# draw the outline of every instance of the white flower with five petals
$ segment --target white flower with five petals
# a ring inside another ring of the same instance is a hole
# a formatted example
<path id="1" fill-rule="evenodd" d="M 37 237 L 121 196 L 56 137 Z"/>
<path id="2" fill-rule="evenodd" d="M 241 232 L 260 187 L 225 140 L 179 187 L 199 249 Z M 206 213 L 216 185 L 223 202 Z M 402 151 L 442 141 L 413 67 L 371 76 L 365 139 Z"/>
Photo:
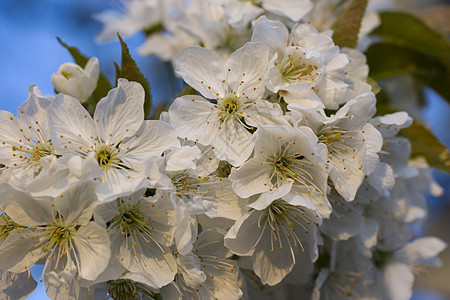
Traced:
<path id="1" fill-rule="evenodd" d="M 98 104 L 93 119 L 75 98 L 68 96 L 56 99 L 49 108 L 49 115 L 52 132 L 52 143 L 60 154 L 74 154 L 85 160 L 96 160 L 103 173 L 100 179 L 101 183 L 96 190 L 100 201 L 112 200 L 118 196 L 128 194 L 146 185 L 147 175 L 146 164 L 150 159 L 160 157 L 165 150 L 180 147 L 175 132 L 167 123 L 151 120 L 144 120 L 144 91 L 141 85 L 135 82 L 129 82 L 124 79 L 120 79 L 117 88 L 112 89 Z"/>
<path id="2" fill-rule="evenodd" d="M 227 161 L 233 165 L 239 166 L 250 156 L 254 144 L 251 131 L 256 127 L 263 125 L 286 124 L 279 105 L 270 103 L 262 99 L 265 87 L 262 77 L 266 70 L 268 57 L 268 48 L 259 43 L 248 43 L 231 55 L 226 62 L 216 52 L 201 48 L 186 48 L 177 58 L 177 73 L 191 86 L 202 94 L 205 98 L 198 96 L 183 96 L 175 100 L 169 109 L 170 121 L 177 131 L 180 137 L 214 147 L 214 152 L 218 159 Z M 204 99 L 211 99 L 217 103 Z"/>

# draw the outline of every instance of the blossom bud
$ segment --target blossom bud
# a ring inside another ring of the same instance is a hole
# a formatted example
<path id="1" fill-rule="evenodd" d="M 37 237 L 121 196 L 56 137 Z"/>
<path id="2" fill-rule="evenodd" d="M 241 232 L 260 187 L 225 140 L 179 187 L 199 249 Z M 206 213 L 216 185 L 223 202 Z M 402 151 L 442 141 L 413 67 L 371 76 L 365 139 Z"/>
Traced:
<path id="1" fill-rule="evenodd" d="M 56 74 L 53 74 L 51 78 L 52 83 L 56 91 L 72 96 L 78 99 L 83 103 L 87 101 L 88 97 L 92 94 L 96 87 L 100 71 L 99 62 L 96 57 L 92 57 L 87 63 L 84 69 L 73 63 L 65 63 L 60 66 Z"/>

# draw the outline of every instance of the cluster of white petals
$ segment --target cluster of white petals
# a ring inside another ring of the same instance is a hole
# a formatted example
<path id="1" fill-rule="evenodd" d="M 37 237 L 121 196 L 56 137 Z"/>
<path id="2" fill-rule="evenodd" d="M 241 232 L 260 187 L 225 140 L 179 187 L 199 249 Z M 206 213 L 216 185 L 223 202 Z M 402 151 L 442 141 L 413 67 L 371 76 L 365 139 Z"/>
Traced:
<path id="1" fill-rule="evenodd" d="M 52 78 L 58 96 L 44 96 L 35 85 L 29 87 L 29 97 L 16 114 L 0 111 L 0 276 L 2 299 L 24 299 L 37 286 L 29 270 L 36 264 L 44 264 L 42 276 L 48 297 L 59 300 L 92 299 L 220 299 L 410 299 L 415 269 L 420 265 L 439 265 L 438 255 L 447 245 L 436 237 L 417 237 L 415 228 L 421 226 L 428 214 L 424 192 L 442 192 L 429 175 L 426 163 L 410 160 L 411 147 L 408 140 L 396 134 L 413 123 L 406 112 L 376 117 L 376 98 L 367 82 L 368 70 L 364 55 L 357 49 L 341 49 L 333 42 L 333 33 L 321 19 L 324 10 L 333 8 L 337 1 L 288 0 L 239 1 L 235 0 L 132 0 L 124 2 L 121 13 L 105 12 L 96 17 L 106 25 L 97 38 L 102 41 L 113 39 L 117 32 L 125 36 L 144 30 L 149 36 L 139 52 L 173 61 L 176 73 L 196 92 L 176 98 L 158 120 L 146 120 L 144 114 L 145 90 L 139 83 L 122 79 L 97 104 L 92 116 L 82 105 L 97 87 L 99 64 L 95 57 L 84 68 L 65 63 Z"/>

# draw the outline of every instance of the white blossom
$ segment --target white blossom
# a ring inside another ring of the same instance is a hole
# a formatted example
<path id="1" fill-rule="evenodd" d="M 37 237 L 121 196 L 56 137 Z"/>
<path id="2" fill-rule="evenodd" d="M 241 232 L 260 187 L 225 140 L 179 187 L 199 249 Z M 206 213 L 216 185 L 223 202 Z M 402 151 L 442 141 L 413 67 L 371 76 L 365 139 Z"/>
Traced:
<path id="1" fill-rule="evenodd" d="M 327 117 L 323 111 L 317 112 L 311 109 L 306 109 L 294 104 L 288 106 L 292 113 L 292 121 L 296 127 L 301 128 L 312 129 L 322 143 L 326 144 L 328 151 L 328 155 L 327 162 L 330 166 L 330 178 L 333 182 L 336 189 L 345 200 L 349 201 L 353 200 L 360 185 L 365 177 L 374 171 L 379 161 L 378 154 L 382 146 L 382 138 L 380 133 L 368 122 L 375 112 L 375 97 L 372 93 L 368 93 L 351 100 L 348 102 L 331 117 Z"/>
<path id="2" fill-rule="evenodd" d="M 87 181 L 72 186 L 58 197 L 38 199 L 32 197 L 27 193 L 18 190 L 5 183 L 0 184 L 3 194 L 1 205 L 5 213 L 14 223 L 6 238 L 0 245 L 0 264 L 2 269 L 14 272 L 23 272 L 28 270 L 38 261 L 45 265 L 44 270 L 46 283 L 57 289 L 69 289 L 72 293 L 76 293 L 77 285 L 75 279 L 95 280 L 107 266 L 110 255 L 110 240 L 105 230 L 91 220 L 93 207 L 97 200 L 95 196 L 95 186 L 93 182 Z"/>
<path id="3" fill-rule="evenodd" d="M 214 152 L 218 159 L 225 160 L 236 166 L 241 165 L 251 154 L 253 147 L 253 142 L 251 130 L 263 124 L 285 124 L 281 110 L 277 104 L 273 104 L 261 99 L 264 92 L 264 84 L 262 77 L 267 66 L 268 50 L 264 45 L 256 43 L 249 43 L 232 54 L 228 60 L 224 61 L 217 53 L 210 50 L 199 48 L 187 48 L 177 57 L 177 73 L 191 86 L 201 93 L 205 98 L 198 96 L 183 96 L 175 100 L 169 109 L 170 121 L 177 131 L 180 137 L 214 147 Z M 216 104 L 209 101 L 204 98 L 215 100 Z"/>
<path id="4" fill-rule="evenodd" d="M 256 194 L 265 193 L 260 197 L 265 197 L 267 202 L 271 201 L 285 195 L 290 191 L 312 202 L 323 218 L 328 216 L 332 210 L 326 196 L 328 172 L 325 168 L 324 163 L 326 152 L 320 145 L 314 146 L 318 139 L 312 140 L 304 132 L 289 126 L 263 126 L 255 132 L 256 143 L 253 157 L 239 168 L 233 168 L 229 177 L 233 184 L 233 189 L 240 197 L 245 198 Z"/>
<path id="5" fill-rule="evenodd" d="M 53 74 L 51 78 L 52 83 L 56 91 L 62 93 L 75 97 L 83 103 L 87 101 L 97 87 L 97 83 L 100 73 L 100 67 L 98 59 L 96 57 L 92 57 L 86 64 L 84 68 L 82 68 L 78 65 L 73 63 L 65 63 L 60 66 L 56 74 Z"/>
<path id="6" fill-rule="evenodd" d="M 293 194 L 288 194 L 282 198 L 273 201 L 267 205 L 259 206 L 257 202 L 249 205 L 250 209 L 248 213 L 238 220 L 234 226 L 230 229 L 225 237 L 225 245 L 235 254 L 252 257 L 253 270 L 259 277 L 263 284 L 274 285 L 282 281 L 285 276 L 289 274 L 294 266 L 301 260 L 298 256 L 307 255 L 311 261 L 316 261 L 318 254 L 316 235 L 316 226 L 321 225 L 321 219 L 311 202 Z"/>
<path id="7" fill-rule="evenodd" d="M 237 281 L 239 270 L 235 261 L 226 259 L 227 249 L 223 243 L 223 234 L 212 228 L 200 233 L 191 253 L 185 256 L 177 255 L 178 271 L 175 280 L 178 290 L 177 298 L 174 297 L 170 299 L 181 299 L 187 296 L 191 299 L 239 299 L 242 294 L 239 288 Z"/>
<path id="8" fill-rule="evenodd" d="M 118 196 L 128 194 L 135 190 L 147 185 L 147 176 L 146 163 L 153 157 L 158 157 L 167 149 L 179 147 L 179 143 L 176 137 L 176 132 L 165 122 L 150 120 L 144 120 L 144 90 L 138 83 L 120 79 L 118 87 L 110 91 L 98 104 L 93 119 L 76 99 L 66 96 L 54 100 L 49 110 L 52 130 L 52 143 L 59 153 L 64 155 L 69 153 L 80 157 L 84 160 L 95 160 L 103 173 L 100 179 L 101 183 L 97 188 L 97 194 L 100 201 L 109 201 Z"/>
<path id="9" fill-rule="evenodd" d="M 141 282 L 153 288 L 159 288 L 172 281 L 176 271 L 175 261 L 169 248 L 174 230 L 176 213 L 174 205 L 167 194 L 158 193 L 153 197 L 143 197 L 141 190 L 127 197 L 122 197 L 117 200 L 98 205 L 95 210 L 95 220 L 104 226 L 109 223 L 108 230 L 112 243 L 112 253 L 123 267 L 130 272 L 141 274 Z"/>

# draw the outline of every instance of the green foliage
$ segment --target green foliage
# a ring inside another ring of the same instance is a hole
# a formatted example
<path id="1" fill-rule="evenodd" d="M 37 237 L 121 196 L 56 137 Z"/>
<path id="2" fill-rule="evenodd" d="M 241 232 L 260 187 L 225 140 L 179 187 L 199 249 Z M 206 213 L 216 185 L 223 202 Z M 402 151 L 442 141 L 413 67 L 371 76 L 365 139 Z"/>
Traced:
<path id="1" fill-rule="evenodd" d="M 337 18 L 332 27 L 334 32 L 333 39 L 336 45 L 343 47 L 355 48 L 357 44 L 358 38 L 358 34 L 360 29 L 361 21 L 365 11 L 368 1 L 369 0 L 352 0 L 348 5 Z"/>
<path id="2" fill-rule="evenodd" d="M 400 135 L 408 138 L 411 143 L 412 147 L 412 157 L 423 156 L 425 157 L 430 166 L 436 168 L 445 172 L 450 173 L 450 156 L 449 151 L 435 135 L 423 124 L 415 120 L 411 127 L 404 129 L 400 131 Z"/>
<path id="3" fill-rule="evenodd" d="M 102 98 L 106 96 L 109 91 L 112 87 L 110 83 L 106 77 L 101 72 L 98 81 L 97 86 L 93 93 L 93 95 L 89 98 L 87 102 L 83 104 L 85 107 L 92 115 L 95 110 L 96 105 Z M 73 58 L 76 64 L 84 68 L 87 63 L 89 58 L 81 53 L 76 47 L 70 46 L 65 43 L 58 37 L 57 38 L 58 42 L 65 48 L 67 49 Z"/>
<path id="4" fill-rule="evenodd" d="M 145 96 L 144 109 L 145 117 L 148 118 L 150 113 L 152 102 L 151 92 L 149 83 L 145 76 L 142 73 L 134 60 L 131 56 L 128 47 L 121 37 L 122 36 L 118 35 L 121 45 L 122 49 L 121 66 L 114 62 L 116 73 L 116 85 L 119 78 L 124 78 L 130 81 L 134 81 L 140 83 L 143 87 L 145 91 Z"/>
<path id="5" fill-rule="evenodd" d="M 374 30 L 372 34 L 380 36 L 385 42 L 437 58 L 450 70 L 450 44 L 446 37 L 440 33 L 430 28 L 423 22 L 419 19 L 409 14 L 396 12 L 385 12 L 380 14 L 381 21 L 381 25 Z"/>
<path id="6" fill-rule="evenodd" d="M 450 72 L 442 62 L 438 58 L 416 51 L 388 43 L 379 43 L 370 46 L 366 53 L 368 63 L 370 67 L 370 76 L 377 80 L 381 80 L 400 75 L 411 74 L 422 83 L 432 88 L 444 98 L 450 102 L 450 90 L 447 85 L 450 81 Z"/>
<path id="7" fill-rule="evenodd" d="M 412 74 L 417 81 L 417 86 L 424 84 L 432 88 L 450 102 L 450 90 L 448 86 L 450 82 L 450 43 L 444 35 L 430 28 L 419 19 L 406 13 L 385 12 L 380 14 L 381 24 L 372 34 L 381 37 L 381 42 L 371 46 L 366 53 L 368 63 L 370 67 L 370 76 L 377 80 L 385 79 L 404 74 Z M 409 139 L 412 146 L 412 157 L 424 156 L 431 166 L 450 173 L 450 156 L 447 148 L 425 125 L 415 120 L 411 127 L 402 130 L 399 134 Z M 383 91 L 377 95 L 377 114 L 393 113 L 398 110 L 389 105 L 389 99 Z"/>

